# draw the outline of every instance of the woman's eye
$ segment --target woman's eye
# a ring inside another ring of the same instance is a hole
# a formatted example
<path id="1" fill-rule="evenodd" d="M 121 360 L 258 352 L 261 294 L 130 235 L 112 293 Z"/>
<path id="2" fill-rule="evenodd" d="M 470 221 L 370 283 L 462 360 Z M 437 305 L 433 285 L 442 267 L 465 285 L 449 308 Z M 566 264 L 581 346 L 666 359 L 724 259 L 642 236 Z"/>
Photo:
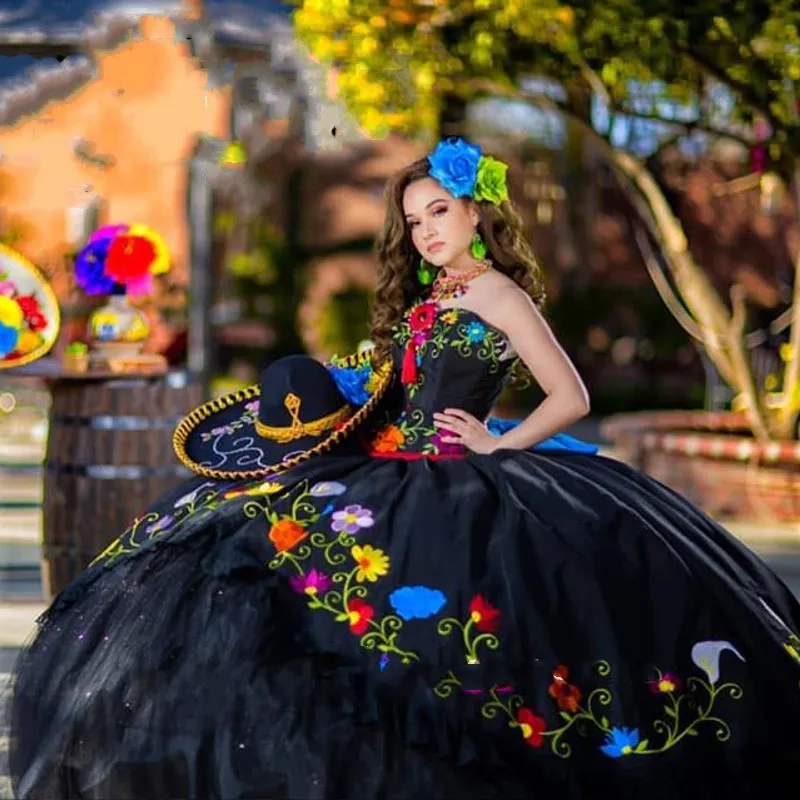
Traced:
<path id="1" fill-rule="evenodd" d="M 446 212 L 447 211 L 447 207 L 438 207 L 433 213 L 436 215 L 441 215 L 441 214 Z"/>
<path id="2" fill-rule="evenodd" d="M 409 224 L 409 228 L 413 228 L 416 227 L 419 223 L 416 221 L 411 221 L 407 224 Z"/>

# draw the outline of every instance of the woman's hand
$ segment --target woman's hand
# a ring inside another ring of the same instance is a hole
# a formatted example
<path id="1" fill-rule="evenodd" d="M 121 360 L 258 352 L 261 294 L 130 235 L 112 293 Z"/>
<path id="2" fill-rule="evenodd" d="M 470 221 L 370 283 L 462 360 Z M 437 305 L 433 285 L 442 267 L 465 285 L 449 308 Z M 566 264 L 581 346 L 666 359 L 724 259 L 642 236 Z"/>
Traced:
<path id="1" fill-rule="evenodd" d="M 441 442 L 451 444 L 459 444 L 478 454 L 490 454 L 497 448 L 499 439 L 491 433 L 483 423 L 467 412 L 459 409 L 448 408 L 442 413 L 434 413 L 433 418 L 436 427 L 454 435 L 441 436 Z"/>

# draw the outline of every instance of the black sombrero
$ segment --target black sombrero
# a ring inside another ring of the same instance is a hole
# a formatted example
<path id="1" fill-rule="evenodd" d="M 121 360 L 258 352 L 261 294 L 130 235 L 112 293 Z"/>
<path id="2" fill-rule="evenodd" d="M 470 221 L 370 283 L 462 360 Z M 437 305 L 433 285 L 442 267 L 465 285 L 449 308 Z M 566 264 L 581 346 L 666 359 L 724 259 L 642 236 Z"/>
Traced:
<path id="1" fill-rule="evenodd" d="M 219 479 L 256 479 L 288 470 L 318 454 L 330 451 L 349 437 L 374 409 L 390 383 L 392 371 L 389 361 L 373 371 L 369 367 L 368 355 L 355 355 L 337 360 L 335 369 L 370 370 L 371 376 L 362 402 L 352 403 L 341 390 L 332 370 L 309 356 L 294 355 L 277 360 L 263 371 L 260 383 L 208 402 L 191 412 L 178 424 L 173 436 L 173 446 L 179 460 L 191 471 L 207 477 Z"/>

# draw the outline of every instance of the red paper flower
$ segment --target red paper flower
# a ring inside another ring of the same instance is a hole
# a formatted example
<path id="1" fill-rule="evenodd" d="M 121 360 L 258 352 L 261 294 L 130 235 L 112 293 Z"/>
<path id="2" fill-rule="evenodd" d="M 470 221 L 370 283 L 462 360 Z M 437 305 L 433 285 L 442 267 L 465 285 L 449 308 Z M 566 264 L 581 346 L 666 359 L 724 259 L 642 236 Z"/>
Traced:
<path id="1" fill-rule="evenodd" d="M 145 278 L 157 256 L 156 249 L 148 239 L 139 236 L 121 235 L 114 239 L 109 247 L 105 265 L 105 274 L 114 281 L 126 285 L 135 281 L 140 281 Z"/>
<path id="2" fill-rule="evenodd" d="M 484 632 L 495 632 L 499 624 L 500 618 L 500 611 L 488 603 L 482 595 L 478 594 L 471 600 L 469 608 L 471 617 L 479 631 Z"/>
<path id="3" fill-rule="evenodd" d="M 522 735 L 528 745 L 535 748 L 541 747 L 544 740 L 543 734 L 546 729 L 546 721 L 541 717 L 535 714 L 529 709 L 522 707 L 517 711 L 517 723 L 519 724 Z"/>
<path id="4" fill-rule="evenodd" d="M 16 301 L 22 309 L 25 316 L 28 317 L 35 315 L 41 316 L 42 310 L 38 300 L 35 295 L 32 294 L 28 295 L 22 295 L 15 297 Z"/>
<path id="5" fill-rule="evenodd" d="M 430 332 L 435 324 L 437 311 L 436 305 L 430 302 L 426 302 L 419 305 L 410 312 L 408 320 L 411 331 L 416 334 L 422 334 Z"/>
<path id="6" fill-rule="evenodd" d="M 554 699 L 560 710 L 576 713 L 583 695 L 581 690 L 577 687 L 567 682 L 568 670 L 566 666 L 561 665 L 554 670 L 553 675 L 553 680 L 548 689 L 549 695 Z"/>
<path id="7" fill-rule="evenodd" d="M 361 599 L 353 598 L 347 604 L 347 608 L 350 630 L 357 635 L 362 635 L 367 631 L 369 624 L 375 613 L 373 608 Z"/>

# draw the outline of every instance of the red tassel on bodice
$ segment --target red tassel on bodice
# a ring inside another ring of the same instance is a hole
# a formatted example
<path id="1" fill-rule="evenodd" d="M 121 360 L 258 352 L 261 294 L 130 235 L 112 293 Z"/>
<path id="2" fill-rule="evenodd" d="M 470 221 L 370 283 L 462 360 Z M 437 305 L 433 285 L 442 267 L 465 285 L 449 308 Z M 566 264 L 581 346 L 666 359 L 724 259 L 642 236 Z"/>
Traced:
<path id="1" fill-rule="evenodd" d="M 401 381 L 404 385 L 416 383 L 418 377 L 416 359 L 416 346 L 413 337 L 408 341 L 405 351 L 402 364 L 401 377 Z"/>

